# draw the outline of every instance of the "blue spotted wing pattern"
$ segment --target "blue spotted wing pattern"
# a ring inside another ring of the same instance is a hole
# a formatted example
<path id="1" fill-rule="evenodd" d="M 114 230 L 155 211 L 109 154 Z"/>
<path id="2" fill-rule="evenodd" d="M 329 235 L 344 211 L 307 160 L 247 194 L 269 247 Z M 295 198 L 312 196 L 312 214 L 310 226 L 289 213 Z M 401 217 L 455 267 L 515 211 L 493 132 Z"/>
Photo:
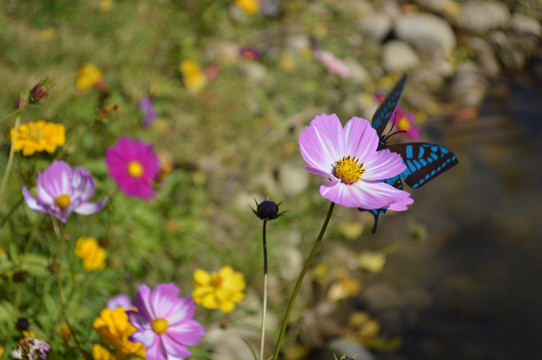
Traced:
<path id="1" fill-rule="evenodd" d="M 422 186 L 434 178 L 458 163 L 458 159 L 450 150 L 443 146 L 426 143 L 406 143 L 402 144 L 395 144 L 386 146 L 393 152 L 400 153 L 407 168 L 404 172 L 400 174 L 401 179 L 411 187 L 416 189 Z"/>

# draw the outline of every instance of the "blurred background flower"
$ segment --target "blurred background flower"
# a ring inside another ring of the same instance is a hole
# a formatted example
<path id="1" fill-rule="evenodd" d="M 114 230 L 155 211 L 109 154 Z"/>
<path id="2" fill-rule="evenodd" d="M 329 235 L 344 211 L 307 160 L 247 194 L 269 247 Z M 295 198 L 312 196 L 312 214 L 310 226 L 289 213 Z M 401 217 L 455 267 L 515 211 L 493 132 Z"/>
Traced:
<path id="1" fill-rule="evenodd" d="M 234 272 L 231 266 L 224 266 L 217 272 L 209 273 L 201 269 L 197 269 L 194 273 L 194 288 L 192 295 L 196 304 L 201 305 L 206 308 L 213 309 L 219 308 L 222 312 L 228 313 L 233 311 L 235 307 L 235 303 L 244 299 L 243 291 L 246 286 L 244 276 L 240 273 Z"/>
<path id="2" fill-rule="evenodd" d="M 10 140 L 14 145 L 14 151 L 22 151 L 23 156 L 30 156 L 37 152 L 45 151 L 52 154 L 58 146 L 64 145 L 66 140 L 65 133 L 65 128 L 63 124 L 53 123 L 41 120 L 36 122 L 30 122 L 19 125 L 17 129 L 13 128 L 10 131 Z"/>

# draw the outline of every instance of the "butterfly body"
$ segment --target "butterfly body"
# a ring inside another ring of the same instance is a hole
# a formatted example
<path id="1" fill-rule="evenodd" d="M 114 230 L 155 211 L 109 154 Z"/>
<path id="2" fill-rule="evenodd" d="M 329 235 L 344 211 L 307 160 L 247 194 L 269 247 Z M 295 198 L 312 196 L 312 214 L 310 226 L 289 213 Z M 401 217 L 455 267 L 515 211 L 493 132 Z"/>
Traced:
<path id="1" fill-rule="evenodd" d="M 402 173 L 396 176 L 382 181 L 398 189 L 403 189 L 403 181 L 412 188 L 416 189 L 422 186 L 458 163 L 458 159 L 450 150 L 443 146 L 434 144 L 420 142 L 410 143 L 388 144 L 390 138 L 401 131 L 393 133 L 383 134 L 386 127 L 393 114 L 398 103 L 406 82 L 406 75 L 403 76 L 384 100 L 373 116 L 372 123 L 372 127 L 376 130 L 379 137 L 379 141 L 378 150 L 388 149 L 393 152 L 400 154 L 406 167 Z M 374 224 L 371 232 L 376 233 L 379 215 L 385 214 L 388 208 L 372 209 L 363 209 L 359 208 L 360 211 L 368 211 L 374 216 Z"/>

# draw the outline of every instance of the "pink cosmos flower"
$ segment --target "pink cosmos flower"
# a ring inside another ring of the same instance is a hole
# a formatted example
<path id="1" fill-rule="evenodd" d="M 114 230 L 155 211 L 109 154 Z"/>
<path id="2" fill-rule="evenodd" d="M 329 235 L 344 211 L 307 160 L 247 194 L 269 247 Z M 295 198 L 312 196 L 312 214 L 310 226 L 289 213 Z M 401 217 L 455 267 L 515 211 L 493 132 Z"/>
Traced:
<path id="1" fill-rule="evenodd" d="M 155 197 L 155 192 L 153 186 L 153 182 L 157 175 L 160 169 L 158 157 L 154 152 L 152 145 L 147 144 L 140 140 L 132 140 L 128 135 L 119 139 L 113 147 L 109 147 L 106 151 L 106 164 L 109 170 L 109 174 L 115 181 L 120 188 L 124 191 L 127 196 L 141 198 L 147 200 Z"/>
<path id="2" fill-rule="evenodd" d="M 25 201 L 29 208 L 34 211 L 40 213 L 49 213 L 65 223 L 68 216 L 73 212 L 84 215 L 89 215 L 93 214 L 101 209 L 108 198 L 106 197 L 98 203 L 91 203 L 87 201 L 93 196 L 95 189 L 95 185 L 89 171 L 81 167 L 71 168 L 65 161 L 55 161 L 42 172 L 38 172 L 36 189 L 38 197 L 33 196 L 24 185 L 22 189 Z"/>
<path id="3" fill-rule="evenodd" d="M 413 203 L 409 193 L 395 188 L 379 180 L 390 178 L 403 172 L 406 168 L 400 155 L 392 152 L 387 149 L 377 151 L 379 140 L 377 133 L 366 119 L 354 117 L 343 127 L 338 117 L 334 114 L 330 115 L 323 114 L 315 117 L 299 138 L 301 154 L 308 165 L 303 167 L 312 173 L 329 179 L 320 188 L 321 196 L 335 203 L 348 207 L 360 207 L 366 209 L 386 208 L 397 211 L 407 210 L 406 206 Z"/>
<path id="4" fill-rule="evenodd" d="M 142 98 L 139 103 L 139 108 L 142 113 L 144 117 L 142 124 L 143 127 L 148 127 L 152 125 L 157 116 L 158 115 L 153 102 L 151 98 L 147 96 L 147 97 Z"/>
<path id="5" fill-rule="evenodd" d="M 128 295 L 124 294 L 120 294 L 116 296 L 111 298 L 107 301 L 107 305 L 106 307 L 112 310 L 114 310 L 119 307 L 126 309 L 134 308 L 135 307 L 132 303 L 132 301 Z"/>
<path id="6" fill-rule="evenodd" d="M 166 360 L 183 359 L 192 355 L 186 347 L 197 344 L 205 333 L 203 326 L 192 319 L 196 308 L 194 301 L 189 297 L 178 298 L 180 289 L 172 283 L 158 285 L 152 292 L 147 285 L 141 285 L 135 300 L 137 311 L 127 311 L 131 323 L 137 330 L 128 339 L 133 342 L 140 342 L 145 346 L 147 359 L 158 360 Z"/>
<path id="7" fill-rule="evenodd" d="M 406 113 L 404 107 L 398 103 L 391 118 L 397 130 L 402 131 L 401 135 L 409 139 L 414 140 L 420 139 L 421 135 L 421 131 L 419 126 L 415 125 L 415 116 L 414 112 Z M 373 96 L 379 103 L 383 102 L 386 96 L 385 94 L 381 93 L 377 93 Z"/>
<path id="8" fill-rule="evenodd" d="M 350 70 L 343 61 L 335 57 L 331 52 L 317 49 L 313 51 L 315 58 L 321 62 L 329 73 L 337 76 L 343 78 L 350 76 Z"/>

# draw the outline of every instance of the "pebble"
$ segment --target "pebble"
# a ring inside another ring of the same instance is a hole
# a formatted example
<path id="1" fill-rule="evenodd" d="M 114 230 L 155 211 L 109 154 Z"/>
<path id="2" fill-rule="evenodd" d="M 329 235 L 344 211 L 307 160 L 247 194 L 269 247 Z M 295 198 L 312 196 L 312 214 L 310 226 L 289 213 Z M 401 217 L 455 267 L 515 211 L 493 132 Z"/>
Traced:
<path id="1" fill-rule="evenodd" d="M 384 46 L 382 52 L 382 60 L 384 69 L 388 72 L 404 72 L 409 69 L 417 66 L 420 64 L 420 60 L 414 49 L 406 42 L 399 40 L 390 40 Z"/>
<path id="2" fill-rule="evenodd" d="M 456 37 L 450 24 L 445 20 L 435 15 L 423 13 L 417 13 L 400 17 L 397 21 L 394 29 L 396 34 L 399 39 L 405 41 L 411 45 L 417 50 L 428 52 L 441 51 L 447 51 L 455 49 L 456 45 Z"/>
<path id="3" fill-rule="evenodd" d="M 497 2 L 483 1 L 471 1 L 462 5 L 462 6 L 457 18 L 457 22 L 460 27 L 469 32 L 478 33 L 483 33 L 495 29 L 501 28 L 510 20 L 510 13 L 506 5 Z"/>

